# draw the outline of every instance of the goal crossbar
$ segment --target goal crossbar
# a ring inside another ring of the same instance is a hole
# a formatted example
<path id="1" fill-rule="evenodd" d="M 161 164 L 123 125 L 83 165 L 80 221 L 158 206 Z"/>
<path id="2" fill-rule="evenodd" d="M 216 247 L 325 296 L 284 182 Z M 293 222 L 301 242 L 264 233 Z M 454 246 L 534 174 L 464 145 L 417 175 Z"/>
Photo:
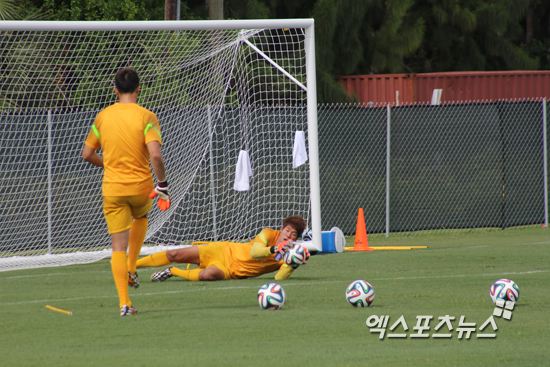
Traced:
<path id="1" fill-rule="evenodd" d="M 227 20 L 183 21 L 70 21 L 4 21 L 0 22 L 0 30 L 3 31 L 152 31 L 157 30 L 161 31 L 182 30 L 248 29 L 302 28 L 306 29 L 314 25 L 314 19 L 267 19 L 265 20 Z"/>

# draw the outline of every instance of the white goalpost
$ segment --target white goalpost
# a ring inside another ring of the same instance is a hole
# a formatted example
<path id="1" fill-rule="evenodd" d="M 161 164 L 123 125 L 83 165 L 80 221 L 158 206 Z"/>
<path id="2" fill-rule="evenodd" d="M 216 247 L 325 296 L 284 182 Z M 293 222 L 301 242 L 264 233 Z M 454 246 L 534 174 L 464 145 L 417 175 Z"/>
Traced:
<path id="1" fill-rule="evenodd" d="M 321 249 L 321 216 L 318 149 L 314 19 L 282 20 L 92 22 L 0 21 L 0 221 L 0 271 L 93 262 L 110 256 L 110 239 L 103 216 L 101 190 L 102 170 L 83 161 L 80 152 L 97 112 L 117 101 L 113 89 L 115 72 L 128 65 L 138 71 L 142 87 L 138 103 L 156 113 L 160 121 L 164 144 L 162 149 L 167 168 L 173 203 L 166 213 L 155 207 L 149 214 L 149 227 L 142 254 L 190 244 L 195 241 L 249 241 L 264 227 L 279 228 L 287 215 L 302 215 L 307 221 L 314 240 L 307 245 L 311 249 Z M 236 190 L 236 164 L 241 151 L 247 152 L 252 170 L 245 189 Z M 308 161 L 295 167 L 294 140 L 302 130 L 305 134 Z"/>

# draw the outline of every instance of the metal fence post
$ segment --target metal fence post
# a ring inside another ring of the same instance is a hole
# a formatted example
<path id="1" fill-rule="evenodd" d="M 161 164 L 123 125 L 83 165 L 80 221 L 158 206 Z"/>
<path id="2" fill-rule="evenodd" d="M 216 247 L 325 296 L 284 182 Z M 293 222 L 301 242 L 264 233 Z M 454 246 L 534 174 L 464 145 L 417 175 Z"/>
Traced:
<path id="1" fill-rule="evenodd" d="M 504 230 L 506 229 L 506 134 L 504 128 L 504 122 L 502 116 L 499 116 L 499 121 L 501 144 L 501 168 L 502 172 L 501 191 L 501 229 Z"/>
<path id="2" fill-rule="evenodd" d="M 545 225 L 548 229 L 548 190 L 547 153 L 547 114 L 546 97 L 543 100 L 543 168 L 544 190 L 544 215 Z"/>
<path id="3" fill-rule="evenodd" d="M 387 138 L 386 161 L 386 237 L 389 237 L 390 225 L 390 138 L 391 116 L 391 111 L 389 103 L 387 106 Z"/>

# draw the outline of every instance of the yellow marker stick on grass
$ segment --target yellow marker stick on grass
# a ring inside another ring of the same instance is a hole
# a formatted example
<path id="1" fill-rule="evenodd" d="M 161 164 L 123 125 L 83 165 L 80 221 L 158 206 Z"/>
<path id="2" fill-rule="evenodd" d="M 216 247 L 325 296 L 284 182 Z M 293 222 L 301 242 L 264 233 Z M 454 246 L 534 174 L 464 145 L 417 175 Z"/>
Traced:
<path id="1" fill-rule="evenodd" d="M 48 305 L 46 305 L 46 308 L 50 309 L 50 310 L 62 313 L 69 315 L 72 315 L 72 312 L 70 311 L 65 310 Z"/>
<path id="2" fill-rule="evenodd" d="M 371 249 L 376 250 L 403 250 L 420 249 L 424 249 L 428 247 L 426 246 L 377 246 L 370 246 Z M 348 251 L 354 247 L 344 247 L 344 250 Z"/>

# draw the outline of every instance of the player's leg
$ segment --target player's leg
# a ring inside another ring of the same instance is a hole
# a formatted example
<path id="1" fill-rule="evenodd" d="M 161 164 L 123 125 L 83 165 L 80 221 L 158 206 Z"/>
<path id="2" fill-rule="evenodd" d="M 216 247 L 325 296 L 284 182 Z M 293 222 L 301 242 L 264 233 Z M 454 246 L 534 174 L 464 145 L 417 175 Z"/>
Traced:
<path id="1" fill-rule="evenodd" d="M 136 263 L 140 253 L 147 231 L 148 223 L 148 219 L 146 215 L 144 217 L 138 218 L 134 218 L 130 231 L 129 238 L 128 268 L 130 273 L 135 274 L 136 270 Z"/>
<path id="2" fill-rule="evenodd" d="M 176 276 L 192 281 L 214 281 L 227 279 L 226 278 L 225 272 L 217 266 L 213 265 L 205 269 L 199 268 L 189 270 L 185 270 L 174 267 L 167 269 L 164 271 L 158 273 L 169 273 L 170 275 L 161 280 L 155 280 L 157 281 L 161 281 L 166 279 L 172 276 Z"/>
<path id="3" fill-rule="evenodd" d="M 138 260 L 136 264 L 137 268 L 150 267 L 160 267 L 168 265 L 174 262 L 177 263 L 185 263 L 198 264 L 200 263 L 200 259 L 198 247 L 194 246 L 191 247 L 173 250 L 169 250 L 160 252 L 150 255 Z"/>
<path id="4" fill-rule="evenodd" d="M 211 266 L 207 268 L 202 270 L 199 274 L 199 279 L 202 281 L 211 281 L 224 280 L 225 278 L 225 273 L 223 270 L 216 266 Z"/>
<path id="5" fill-rule="evenodd" d="M 199 248 L 195 246 L 185 248 L 161 252 L 148 256 L 137 261 L 137 268 L 151 266 L 162 266 L 170 264 L 174 262 L 177 263 L 200 264 L 200 259 Z M 176 268 L 170 268 L 151 274 L 151 281 L 156 282 L 161 282 L 175 275 L 190 280 L 199 280 L 198 275 L 200 269 L 184 270 Z M 175 273 L 172 272 L 173 269 Z"/>
<path id="6" fill-rule="evenodd" d="M 124 305 L 131 306 L 131 302 L 129 298 L 127 278 L 128 277 L 127 262 L 127 249 L 130 230 L 125 230 L 125 231 L 111 234 L 113 251 L 112 253 L 111 264 L 112 271 L 119 298 L 119 306 L 121 309 Z"/>
<path id="7" fill-rule="evenodd" d="M 134 218 L 130 232 L 129 240 L 128 263 L 128 284 L 135 288 L 139 287 L 138 277 L 136 271 L 136 264 L 147 232 L 148 222 L 147 214 L 150 210 L 152 206 L 152 199 L 148 198 L 148 192 L 140 195 L 128 197 L 128 200 L 132 209 L 132 215 Z"/>
<path id="8" fill-rule="evenodd" d="M 173 276 L 177 276 L 192 281 L 208 281 L 229 279 L 230 276 L 225 263 L 225 256 L 222 244 L 216 243 L 212 243 L 208 245 L 195 246 L 184 249 L 168 251 L 166 257 L 174 262 L 200 264 L 198 269 L 185 270 L 174 267 L 166 269 L 156 273 L 151 276 L 152 281 L 163 281 Z"/>
<path id="9" fill-rule="evenodd" d="M 127 251 L 130 234 L 131 222 L 131 214 L 130 207 L 124 203 L 124 199 L 120 197 L 104 197 L 104 214 L 106 219 L 109 232 L 111 234 L 113 253 L 112 251 L 111 265 L 113 276 L 119 297 L 119 305 L 122 315 L 137 313 L 137 310 L 133 309 L 131 301 L 128 294 L 128 279 L 127 256 Z M 125 310 L 123 314 L 122 310 Z"/>
<path id="10" fill-rule="evenodd" d="M 198 268 L 187 270 L 182 269 L 175 267 L 170 268 L 166 269 L 162 272 L 156 273 L 152 275 L 151 280 L 156 274 L 155 281 L 162 281 L 174 276 L 180 277 L 190 281 L 198 281 L 200 280 L 199 276 L 200 272 L 205 269 Z M 161 274 L 158 273 L 162 273 L 163 279 L 160 279 Z"/>
<path id="11" fill-rule="evenodd" d="M 128 268 L 128 285 L 133 287 L 137 289 L 139 286 L 138 276 L 136 270 L 136 263 L 140 253 L 142 245 L 146 235 L 148 223 L 148 217 L 144 217 L 140 218 L 134 218 L 129 234 Z"/>
<path id="12" fill-rule="evenodd" d="M 192 247 L 182 248 L 183 249 L 170 250 L 166 252 L 166 256 L 168 260 L 173 263 L 187 263 L 199 265 L 200 263 L 200 254 L 198 246 L 190 246 Z"/>
<path id="13" fill-rule="evenodd" d="M 167 259 L 166 252 L 168 251 L 162 251 L 142 258 L 136 261 L 136 268 L 153 267 L 160 267 L 168 265 L 172 263 L 172 262 Z"/>

